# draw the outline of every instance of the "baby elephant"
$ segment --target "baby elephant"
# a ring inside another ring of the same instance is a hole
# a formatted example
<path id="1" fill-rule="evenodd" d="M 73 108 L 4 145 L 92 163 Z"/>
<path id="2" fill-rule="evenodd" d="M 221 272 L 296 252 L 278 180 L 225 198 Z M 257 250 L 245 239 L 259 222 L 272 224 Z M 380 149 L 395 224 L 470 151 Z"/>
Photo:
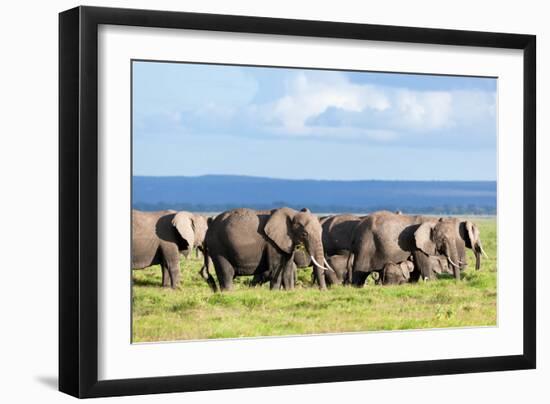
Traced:
<path id="1" fill-rule="evenodd" d="M 352 263 L 352 258 L 349 257 L 349 254 L 336 254 L 327 258 L 327 261 L 334 270 L 334 272 L 325 272 L 325 279 L 327 286 L 342 284 L 348 284 L 349 282 L 348 278 Z"/>
<path id="2" fill-rule="evenodd" d="M 334 285 L 343 285 L 349 284 L 348 276 L 349 277 L 350 266 L 353 261 L 352 257 L 350 258 L 348 254 L 342 253 L 344 254 L 335 254 L 325 258 L 327 262 L 334 271 L 329 271 L 324 274 L 326 286 L 330 287 Z M 312 271 L 312 285 L 318 282 L 316 271 Z M 298 260 L 295 253 L 295 263 L 300 267 L 299 263 L 301 262 L 298 254 Z"/>
<path id="3" fill-rule="evenodd" d="M 398 264 L 390 263 L 386 264 L 381 272 L 381 278 L 382 284 L 387 285 L 397 285 L 407 283 L 409 282 L 411 275 L 414 269 L 414 265 L 412 261 L 407 261 L 402 262 Z"/>

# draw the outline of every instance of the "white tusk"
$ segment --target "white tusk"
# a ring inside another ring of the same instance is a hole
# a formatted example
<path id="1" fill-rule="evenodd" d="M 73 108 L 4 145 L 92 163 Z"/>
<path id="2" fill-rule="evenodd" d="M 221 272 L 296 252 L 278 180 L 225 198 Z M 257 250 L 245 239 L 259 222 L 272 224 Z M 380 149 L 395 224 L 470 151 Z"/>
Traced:
<path id="1" fill-rule="evenodd" d="M 327 258 L 324 258 L 324 262 L 326 266 L 326 270 L 327 269 L 330 271 L 335 273 L 334 269 L 330 266 L 326 259 Z"/>
<path id="2" fill-rule="evenodd" d="M 313 256 L 314 255 L 310 255 L 310 257 L 313 263 L 318 267 L 325 270 L 331 270 L 327 268 L 326 268 L 322 265 L 317 262 Z"/>
<path id="3" fill-rule="evenodd" d="M 460 268 L 459 265 L 458 265 L 452 261 L 450 257 L 447 257 L 448 261 L 455 267 Z"/>
<path id="4" fill-rule="evenodd" d="M 487 259 L 489 258 L 485 252 L 482 246 L 480 245 L 482 244 L 478 244 L 481 251 L 485 258 Z"/>

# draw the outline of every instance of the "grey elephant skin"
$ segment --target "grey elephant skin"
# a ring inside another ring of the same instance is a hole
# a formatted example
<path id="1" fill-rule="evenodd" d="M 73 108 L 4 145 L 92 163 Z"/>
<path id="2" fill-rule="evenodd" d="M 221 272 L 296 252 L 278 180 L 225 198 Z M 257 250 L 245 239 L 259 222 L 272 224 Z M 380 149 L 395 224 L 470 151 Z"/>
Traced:
<path id="1" fill-rule="evenodd" d="M 390 285 L 398 285 L 408 283 L 411 278 L 411 274 L 415 268 L 414 264 L 411 260 L 396 264 L 390 263 L 385 265 L 381 272 L 373 272 L 373 278 L 377 284 Z M 353 265 L 354 258 L 350 253 L 334 254 L 326 259 L 334 272 L 327 272 L 325 275 L 327 286 L 342 284 L 347 284 L 352 281 L 350 276 Z"/>
<path id="2" fill-rule="evenodd" d="M 327 261 L 331 268 L 335 271 L 325 272 L 324 277 L 327 286 L 330 286 L 344 284 L 349 284 L 349 274 L 353 265 L 353 258 L 349 252 L 343 252 L 340 254 L 334 254 L 327 257 Z"/>
<path id="3" fill-rule="evenodd" d="M 322 240 L 325 251 L 328 256 L 345 253 L 348 253 L 351 249 L 353 234 L 357 226 L 366 216 L 359 216 L 348 214 L 343 214 L 326 217 L 321 219 L 321 223 L 323 230 L 323 235 Z"/>
<path id="4" fill-rule="evenodd" d="M 326 261 L 329 265 L 332 271 L 323 271 L 324 275 L 321 279 L 322 279 L 326 288 L 334 285 L 347 284 L 348 282 L 348 273 L 351 273 L 351 269 L 352 261 L 347 261 L 351 258 L 349 252 L 343 252 L 345 253 L 332 255 L 326 257 Z M 296 250 L 294 254 L 294 263 L 299 268 L 307 268 L 305 267 L 315 266 L 307 253 L 302 250 Z M 318 281 L 318 273 L 315 267 L 312 273 L 312 283 L 318 283 L 321 289 L 324 287 Z"/>
<path id="5" fill-rule="evenodd" d="M 354 285 L 359 286 L 364 283 L 369 273 L 373 271 L 381 271 L 386 264 L 406 262 L 412 254 L 415 266 L 421 276 L 425 279 L 434 279 L 438 269 L 442 271 L 450 269 L 454 275 L 456 279 L 460 279 L 460 270 L 466 266 L 465 248 L 473 249 L 476 259 L 476 269 L 480 268 L 480 256 L 484 253 L 479 236 L 479 231 L 476 225 L 469 221 L 456 218 L 439 218 L 423 216 L 410 216 L 384 211 L 380 211 L 369 215 L 358 224 L 353 236 L 352 247 L 352 253 L 354 257 L 352 280 Z"/>
<path id="6" fill-rule="evenodd" d="M 373 278 L 377 284 L 388 285 L 401 285 L 409 282 L 412 274 L 415 269 L 413 261 L 405 261 L 397 264 L 391 263 L 386 264 L 381 272 L 373 272 Z M 336 254 L 328 257 L 327 260 L 334 272 L 327 272 L 325 275 L 327 286 L 342 284 L 348 284 L 351 280 L 350 276 L 354 258 L 350 253 L 345 253 L 341 254 Z"/>
<path id="7" fill-rule="evenodd" d="M 253 274 L 257 280 L 269 280 L 271 289 L 291 289 L 295 286 L 296 266 L 293 258 L 296 247 L 302 244 L 310 256 L 323 266 L 324 260 L 324 252 L 321 240 L 322 229 L 318 219 L 307 208 L 299 211 L 288 208 L 275 209 L 268 211 L 259 211 L 242 208 L 221 213 L 210 223 L 206 236 L 207 253 L 212 260 L 221 290 L 232 290 L 234 277 Z"/>
<path id="8" fill-rule="evenodd" d="M 323 230 L 322 240 L 328 262 L 335 271 L 316 271 L 314 267 L 314 277 L 318 284 L 320 289 L 325 289 L 327 285 L 330 286 L 336 284 L 348 283 L 351 279 L 351 267 L 348 263 L 349 257 L 351 250 L 353 235 L 357 226 L 366 216 L 359 216 L 348 214 L 342 214 L 325 217 L 321 219 L 321 223 Z"/>
<path id="9" fill-rule="evenodd" d="M 386 264 L 381 272 L 380 282 L 384 285 L 399 285 L 410 282 L 411 274 L 414 271 L 415 267 L 412 261 L 405 261 L 397 264 L 391 263 Z"/>
<path id="10" fill-rule="evenodd" d="M 307 251 L 300 249 L 296 250 L 294 254 L 294 262 L 298 268 L 303 268 L 313 266 L 312 279 L 312 283 L 317 283 L 321 289 L 326 289 L 327 286 L 338 284 L 347 283 L 348 278 L 347 272 L 351 273 L 351 266 L 348 271 L 347 263 L 351 247 L 352 236 L 356 226 L 365 216 L 358 216 L 347 214 L 340 215 L 324 216 L 319 218 L 322 228 L 322 242 L 326 257 L 327 262 L 334 271 L 326 271 L 316 267 L 313 263 Z"/>
<path id="11" fill-rule="evenodd" d="M 181 252 L 186 254 L 194 248 L 204 251 L 204 244 L 207 227 L 207 220 L 203 216 L 184 211 L 178 212 L 171 210 L 152 212 L 147 212 L 132 210 L 132 269 L 140 269 L 159 264 L 162 269 L 162 286 L 176 288 L 180 281 L 180 273 L 179 262 Z M 205 271 L 204 266 L 200 275 L 206 276 L 201 273 Z"/>
<path id="12" fill-rule="evenodd" d="M 310 256 L 305 249 L 296 249 L 294 253 L 294 262 L 298 269 L 299 268 L 304 268 L 312 266 L 312 261 L 310 257 Z"/>

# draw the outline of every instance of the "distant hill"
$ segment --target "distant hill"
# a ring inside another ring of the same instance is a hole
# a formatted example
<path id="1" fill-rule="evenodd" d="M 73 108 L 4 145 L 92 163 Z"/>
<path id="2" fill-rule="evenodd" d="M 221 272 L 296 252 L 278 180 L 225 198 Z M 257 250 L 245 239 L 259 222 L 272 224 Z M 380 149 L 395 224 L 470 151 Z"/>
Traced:
<path id="1" fill-rule="evenodd" d="M 483 214 L 491 215 L 496 213 L 496 181 L 384 181 L 372 180 L 350 181 L 318 180 L 294 180 L 241 176 L 208 175 L 196 177 L 155 177 L 133 176 L 133 207 L 142 210 L 152 210 L 169 209 L 214 212 L 222 211 L 237 207 L 246 207 L 262 209 L 284 206 L 296 208 L 308 207 L 315 212 L 366 212 L 383 209 L 400 210 L 406 213 Z"/>

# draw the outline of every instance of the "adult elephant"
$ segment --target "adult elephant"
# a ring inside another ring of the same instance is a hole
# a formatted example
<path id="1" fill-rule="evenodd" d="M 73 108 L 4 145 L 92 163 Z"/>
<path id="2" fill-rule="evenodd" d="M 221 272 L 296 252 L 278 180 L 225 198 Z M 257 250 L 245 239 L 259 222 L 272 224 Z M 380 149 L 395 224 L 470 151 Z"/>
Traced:
<path id="1" fill-rule="evenodd" d="M 369 215 L 358 224 L 353 236 L 352 247 L 352 253 L 354 257 L 353 268 L 353 283 L 357 286 L 363 285 L 369 273 L 373 271 L 381 271 L 386 264 L 406 262 L 412 254 L 414 263 L 420 274 L 425 279 L 434 279 L 438 262 L 439 269 L 452 271 L 456 279 L 460 279 L 460 270 L 466 266 L 465 252 L 466 248 L 472 249 L 476 258 L 476 269 L 480 268 L 480 255 L 484 254 L 477 226 L 470 221 L 453 218 L 436 218 L 432 217 L 403 215 L 385 211 L 381 211 Z"/>
<path id="2" fill-rule="evenodd" d="M 329 256 L 348 253 L 351 249 L 353 234 L 357 225 L 367 216 L 359 216 L 348 214 L 343 214 L 326 217 L 322 219 L 321 223 L 323 230 L 323 235 L 322 239 L 326 254 Z"/>
<path id="3" fill-rule="evenodd" d="M 212 260 L 221 290 L 231 290 L 233 286 L 233 277 L 245 275 L 255 275 L 255 279 L 269 279 L 271 289 L 290 289 L 294 287 L 296 267 L 293 259 L 295 248 L 302 243 L 314 263 L 322 270 L 329 270 L 326 263 L 321 239 L 322 229 L 318 219 L 307 208 L 299 211 L 288 208 L 281 208 L 268 211 L 258 211 L 242 208 L 225 212 L 217 216 L 210 224 L 206 236 L 207 253 Z"/>
<path id="4" fill-rule="evenodd" d="M 303 249 L 297 249 L 294 254 L 294 262 L 298 268 L 302 268 L 313 266 L 312 278 L 312 282 L 318 284 L 321 289 L 326 289 L 326 287 L 335 284 L 346 283 L 348 279 L 346 263 L 350 252 L 352 235 L 356 225 L 361 221 L 362 217 L 347 214 L 339 215 L 324 216 L 319 218 L 322 229 L 322 241 L 327 261 L 334 271 L 326 271 L 319 268 L 313 263 L 309 254 Z"/>
<path id="5" fill-rule="evenodd" d="M 326 287 L 335 284 L 348 283 L 350 277 L 351 267 L 346 266 L 351 249 L 353 235 L 356 227 L 365 216 L 359 216 L 348 214 L 343 214 L 325 217 L 321 219 L 321 223 L 323 231 L 322 236 L 323 245 L 329 264 L 336 270 L 333 272 L 319 271 L 314 267 L 313 275 L 314 279 L 318 284 L 320 289 L 326 289 Z M 332 260 L 337 267 L 332 266 Z"/>
<path id="6" fill-rule="evenodd" d="M 177 212 L 172 210 L 168 210 L 152 212 L 145 212 L 137 210 L 132 210 L 132 269 L 141 269 L 157 264 L 161 265 L 162 271 L 162 286 L 176 288 L 180 280 L 180 271 L 179 267 L 180 253 L 187 253 L 195 247 L 204 252 L 204 244 L 207 227 L 207 220 L 203 216 L 184 211 Z M 200 274 L 208 280 L 207 270 L 203 267 Z M 211 276 L 209 283 L 215 282 Z"/>

